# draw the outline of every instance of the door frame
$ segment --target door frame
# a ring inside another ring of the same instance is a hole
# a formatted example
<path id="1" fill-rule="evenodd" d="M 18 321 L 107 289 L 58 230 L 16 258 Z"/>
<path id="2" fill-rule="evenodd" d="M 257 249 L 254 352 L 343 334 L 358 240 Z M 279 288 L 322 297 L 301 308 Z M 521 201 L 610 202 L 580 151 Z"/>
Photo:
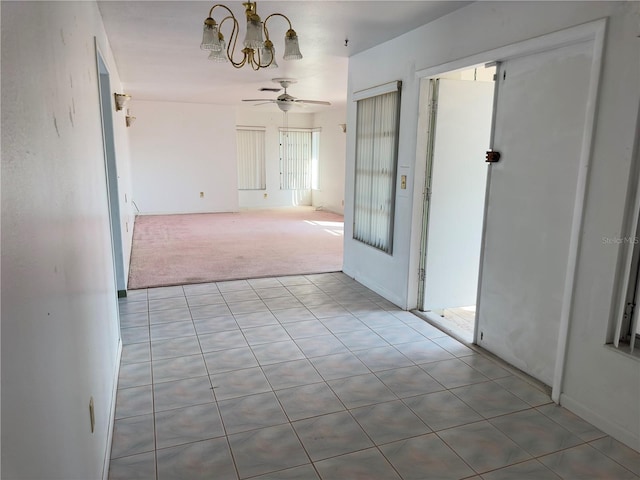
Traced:
<path id="1" fill-rule="evenodd" d="M 416 71 L 415 78 L 420 85 L 419 118 L 429 119 L 428 100 L 423 84 L 428 78 L 480 64 L 491 64 L 547 51 L 587 41 L 593 41 L 593 59 L 590 73 L 589 100 L 587 105 L 579 166 L 571 232 L 559 330 L 557 353 L 552 389 L 552 401 L 560 403 L 565 370 L 566 354 L 572 309 L 578 254 L 580 246 L 580 234 L 582 230 L 589 162 L 592 155 L 592 140 L 595 124 L 595 118 L 607 22 L 607 18 L 579 25 L 442 64 Z M 419 268 L 411 268 L 409 275 L 408 305 L 416 308 L 418 304 L 418 286 L 420 281 L 420 247 L 422 231 L 426 228 L 422 225 L 425 206 L 424 198 L 427 173 L 426 161 L 427 143 L 425 121 L 418 121 L 414 183 L 414 207 L 412 217 L 412 224 L 418 226 L 412 231 L 409 264 Z M 482 275 L 486 234 L 483 225 L 483 236 L 480 260 L 480 279 Z M 494 107 L 493 118 L 495 118 L 495 106 L 499 93 L 496 89 L 494 96 Z M 493 134 L 495 127 L 492 120 L 492 133 L 489 145 L 493 146 Z M 487 180 L 489 183 L 491 175 L 491 168 L 489 168 Z M 485 199 L 485 217 L 487 206 L 487 199 Z M 479 280 L 478 293 L 482 286 Z M 478 319 L 476 314 L 476 333 Z"/>
<path id="2" fill-rule="evenodd" d="M 420 98 L 427 94 L 427 115 L 422 116 L 425 125 L 421 130 L 420 121 L 417 129 L 424 131 L 424 150 L 425 166 L 424 181 L 421 192 L 420 204 L 422 205 L 421 232 L 418 269 L 418 280 L 417 303 L 416 308 L 421 311 L 421 309 L 424 304 L 427 250 L 428 246 L 430 209 L 431 197 L 431 188 L 436 128 L 437 128 L 437 107 L 439 88 L 439 81 L 438 76 L 421 79 L 421 85 Z"/>
<path id="3" fill-rule="evenodd" d="M 112 258 L 114 270 L 114 283 L 119 297 L 125 297 L 127 284 L 124 263 L 124 256 L 122 230 L 120 214 L 120 203 L 115 142 L 114 120 L 111 100 L 112 98 L 110 73 L 105 58 L 95 40 L 96 67 L 102 136 L 106 183 L 106 187 L 112 251 Z"/>
<path id="4" fill-rule="evenodd" d="M 419 256 L 419 273 L 417 307 L 428 318 L 435 318 L 435 314 L 422 310 L 425 297 L 425 286 L 427 270 L 427 261 L 429 246 L 429 237 L 431 210 L 431 200 L 435 139 L 437 128 L 439 94 L 439 82 L 442 76 L 451 72 L 446 72 L 432 77 L 421 78 L 421 83 L 426 90 L 428 97 L 428 113 L 425 117 L 426 129 L 425 141 L 426 145 L 425 154 L 426 158 L 425 175 L 422 198 L 422 225 Z M 474 323 L 472 344 L 477 344 L 478 304 L 480 300 L 480 284 L 482 276 L 482 263 L 484 251 L 484 242 L 486 227 L 485 221 L 488 205 L 488 196 L 491 173 L 491 164 L 488 163 L 484 189 L 483 210 L 483 218 L 481 231 L 479 264 L 478 275 L 476 279 L 476 313 Z M 495 116 L 497 101 L 497 87 L 498 83 L 496 80 L 500 67 L 499 61 L 484 65 L 488 67 L 496 67 L 489 134 L 488 148 L 493 149 L 495 121 Z M 475 65 L 470 65 L 457 71 L 472 69 Z M 449 332 L 455 335 L 455 331 Z"/>

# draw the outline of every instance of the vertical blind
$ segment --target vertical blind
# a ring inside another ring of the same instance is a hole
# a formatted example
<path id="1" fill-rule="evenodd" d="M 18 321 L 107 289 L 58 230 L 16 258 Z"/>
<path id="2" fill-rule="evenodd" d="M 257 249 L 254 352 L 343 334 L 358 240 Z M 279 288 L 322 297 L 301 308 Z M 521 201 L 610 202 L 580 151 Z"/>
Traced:
<path id="1" fill-rule="evenodd" d="M 312 157 L 312 131 L 308 130 L 280 130 L 280 137 L 281 177 L 281 190 L 306 190 L 311 189 Z"/>
<path id="2" fill-rule="evenodd" d="M 238 189 L 244 190 L 259 189 L 266 189 L 265 170 L 265 130 L 237 129 L 237 136 Z"/>
<path id="3" fill-rule="evenodd" d="M 354 228 L 353 238 L 388 253 L 392 252 L 394 203 L 397 157 L 398 131 L 400 98 L 398 82 L 398 90 L 363 99 L 357 101 L 356 150 L 355 175 Z"/>
<path id="4" fill-rule="evenodd" d="M 628 345 L 630 353 L 634 352 L 640 336 L 640 233 L 640 210 L 636 218 L 635 235 L 633 236 L 612 239 L 604 238 L 602 239 L 622 244 L 626 251 L 627 261 L 630 261 L 628 276 L 625 280 L 626 282 L 626 293 L 625 300 L 615 326 L 615 334 L 613 343 L 617 347 L 624 347 Z M 640 196 L 636 201 L 636 203 L 640 202 Z"/>
<path id="5" fill-rule="evenodd" d="M 312 152 L 311 157 L 311 166 L 312 170 L 311 179 L 311 188 L 315 190 L 320 190 L 320 158 L 319 156 L 320 152 L 319 143 L 320 131 L 314 130 L 311 135 Z"/>

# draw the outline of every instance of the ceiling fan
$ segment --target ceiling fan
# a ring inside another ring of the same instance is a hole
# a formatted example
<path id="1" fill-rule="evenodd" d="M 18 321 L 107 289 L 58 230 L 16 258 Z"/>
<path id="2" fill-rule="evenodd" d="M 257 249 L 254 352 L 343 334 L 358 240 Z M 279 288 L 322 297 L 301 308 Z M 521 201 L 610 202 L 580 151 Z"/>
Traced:
<path id="1" fill-rule="evenodd" d="M 284 93 L 280 95 L 275 99 L 242 99 L 246 102 L 263 102 L 256 105 L 259 105 L 269 103 L 276 103 L 282 112 L 287 112 L 295 105 L 313 104 L 322 105 L 331 105 L 331 103 L 326 101 L 306 100 L 298 99 L 288 94 L 287 89 L 290 85 L 297 82 L 297 80 L 290 78 L 275 78 L 271 80 L 275 83 L 279 83 L 284 90 Z"/>

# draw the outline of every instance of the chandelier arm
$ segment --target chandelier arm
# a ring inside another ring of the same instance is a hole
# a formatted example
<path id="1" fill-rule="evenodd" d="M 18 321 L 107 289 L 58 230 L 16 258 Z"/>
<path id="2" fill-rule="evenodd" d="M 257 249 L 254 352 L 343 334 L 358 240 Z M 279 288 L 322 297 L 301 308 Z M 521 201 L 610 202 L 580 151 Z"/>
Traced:
<path id="1" fill-rule="evenodd" d="M 247 57 L 246 54 L 242 61 L 238 63 L 232 62 L 232 64 L 235 68 L 239 68 L 238 69 L 243 67 L 247 61 Z"/>
<path id="2" fill-rule="evenodd" d="M 292 30 L 292 26 L 291 22 L 287 16 L 283 14 L 279 13 L 273 13 L 266 17 L 266 18 L 263 23 L 264 23 L 264 27 L 266 32 L 266 26 L 267 22 L 271 17 L 278 16 L 283 17 L 287 22 L 290 30 L 291 28 Z"/>
<path id="3" fill-rule="evenodd" d="M 232 11 L 225 5 L 221 4 L 216 4 L 212 6 L 209 12 L 209 17 L 213 18 L 212 17 L 213 10 L 217 7 L 222 7 L 228 11 L 231 16 L 235 18 Z"/>
<path id="4" fill-rule="evenodd" d="M 258 59 L 258 63 L 257 64 L 255 59 L 253 59 L 252 63 L 251 61 L 251 66 L 254 71 L 258 71 L 261 67 Z"/>
<path id="5" fill-rule="evenodd" d="M 230 40 L 227 45 L 227 57 L 232 64 L 236 68 L 241 68 L 246 62 L 248 54 L 244 53 L 244 58 L 240 62 L 236 62 L 234 59 L 235 48 L 236 46 L 239 33 L 239 27 L 237 19 L 232 15 L 224 18 L 220 24 L 220 28 L 222 25 L 222 23 L 228 19 L 232 19 L 233 21 L 232 31 L 230 36 Z"/>
<path id="6" fill-rule="evenodd" d="M 260 68 L 261 61 L 261 57 L 260 54 L 261 48 L 258 48 L 254 50 L 255 54 L 251 59 L 252 60 L 251 65 L 253 70 L 256 71 Z"/>

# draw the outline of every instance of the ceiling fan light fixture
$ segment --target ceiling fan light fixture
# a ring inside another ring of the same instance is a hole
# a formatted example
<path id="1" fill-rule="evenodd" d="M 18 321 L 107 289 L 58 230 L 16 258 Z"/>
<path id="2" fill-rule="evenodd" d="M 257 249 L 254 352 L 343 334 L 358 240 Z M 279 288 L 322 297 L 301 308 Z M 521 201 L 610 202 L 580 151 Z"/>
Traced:
<path id="1" fill-rule="evenodd" d="M 287 112 L 294 106 L 293 102 L 290 102 L 278 101 L 277 104 L 280 110 L 286 113 Z"/>
<path id="2" fill-rule="evenodd" d="M 301 106 L 305 104 L 324 105 L 331 105 L 331 103 L 327 101 L 308 100 L 298 99 L 288 94 L 286 89 L 292 84 L 298 83 L 296 79 L 290 78 L 273 78 L 272 81 L 280 84 L 283 89 L 284 87 L 284 93 L 273 99 L 243 99 L 244 102 L 261 102 L 255 105 L 261 105 L 271 103 L 275 103 L 282 112 L 286 113 L 293 108 L 294 105 Z M 272 91 L 273 89 L 265 88 L 261 88 L 260 91 Z M 277 91 L 280 89 L 275 89 Z"/>
<path id="3" fill-rule="evenodd" d="M 289 29 L 285 36 L 285 49 L 283 59 L 286 60 L 298 60 L 302 58 L 302 55 L 300 51 L 299 46 L 298 37 L 296 33 L 293 29 Z"/>

